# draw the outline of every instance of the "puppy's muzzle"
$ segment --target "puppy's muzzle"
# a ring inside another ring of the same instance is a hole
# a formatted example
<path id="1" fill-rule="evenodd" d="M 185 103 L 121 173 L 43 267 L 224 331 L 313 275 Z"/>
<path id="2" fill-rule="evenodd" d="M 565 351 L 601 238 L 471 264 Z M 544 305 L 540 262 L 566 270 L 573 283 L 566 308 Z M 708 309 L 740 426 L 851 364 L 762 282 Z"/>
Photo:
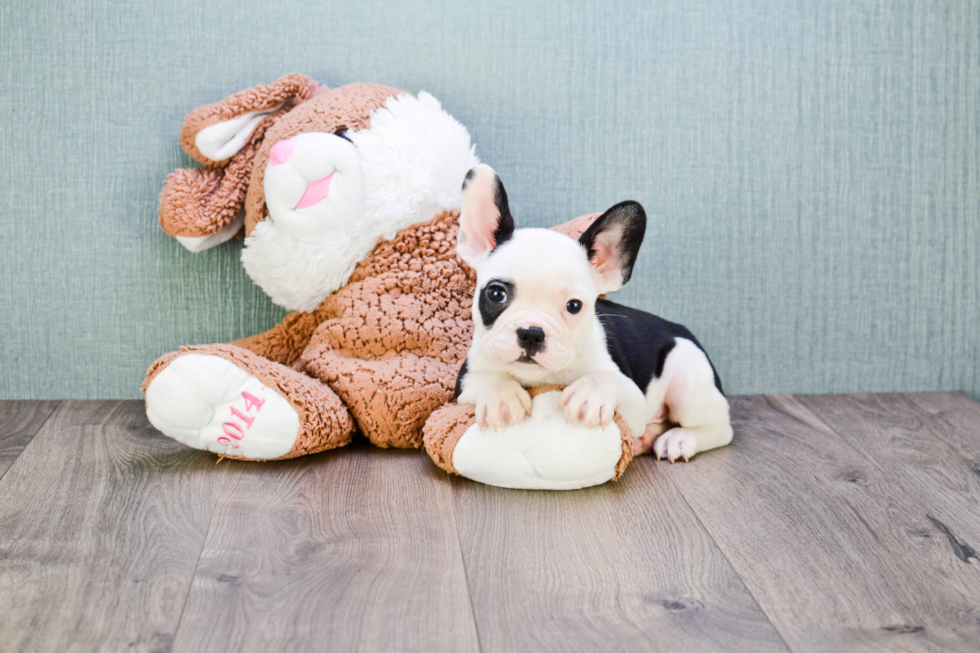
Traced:
<path id="1" fill-rule="evenodd" d="M 543 350 L 545 346 L 545 332 L 540 326 L 530 326 L 528 327 L 521 327 L 516 330 L 517 340 L 520 347 L 524 350 L 526 355 L 529 357 Z"/>

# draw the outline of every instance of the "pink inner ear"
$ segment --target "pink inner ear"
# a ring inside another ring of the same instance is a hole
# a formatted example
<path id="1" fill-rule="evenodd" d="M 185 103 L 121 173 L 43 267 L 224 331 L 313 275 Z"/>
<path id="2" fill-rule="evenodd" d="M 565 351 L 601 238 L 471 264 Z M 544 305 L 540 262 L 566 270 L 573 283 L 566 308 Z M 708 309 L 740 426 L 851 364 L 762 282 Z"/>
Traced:
<path id="1" fill-rule="evenodd" d="M 475 253 L 493 249 L 492 236 L 483 232 L 460 230 L 460 243 Z"/>
<path id="2" fill-rule="evenodd" d="M 457 248 L 459 254 L 472 265 L 489 253 L 494 247 L 494 234 L 500 218 L 500 213 L 486 179 L 474 179 L 471 188 L 464 194 Z"/>
<path id="3" fill-rule="evenodd" d="M 600 234 L 593 243 L 594 254 L 590 261 L 596 273 L 600 293 L 613 292 L 621 288 L 622 284 L 622 278 L 621 263 L 613 246 L 607 239 L 612 234 Z"/>
<path id="4" fill-rule="evenodd" d="M 613 249 L 607 243 L 603 243 L 601 239 L 597 239 L 593 246 L 595 254 L 592 258 L 592 263 L 598 273 L 605 277 L 611 272 L 615 271 L 615 265 L 616 261 Z"/>

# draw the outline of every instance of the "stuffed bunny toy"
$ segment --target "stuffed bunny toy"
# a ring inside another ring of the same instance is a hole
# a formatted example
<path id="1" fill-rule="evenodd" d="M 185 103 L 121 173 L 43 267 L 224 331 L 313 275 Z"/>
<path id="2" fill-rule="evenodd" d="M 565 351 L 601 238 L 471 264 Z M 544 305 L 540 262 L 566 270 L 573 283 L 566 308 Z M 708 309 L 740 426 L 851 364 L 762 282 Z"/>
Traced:
<path id="1" fill-rule="evenodd" d="M 478 163 L 468 132 L 428 94 L 413 95 L 378 84 L 354 84 L 331 89 L 294 73 L 269 84 L 246 89 L 187 115 L 180 138 L 183 149 L 204 166 L 172 172 L 163 186 L 160 221 L 164 231 L 193 253 L 214 247 L 244 231 L 241 259 L 246 272 L 277 304 L 293 312 L 268 331 L 229 343 L 191 346 L 164 355 L 149 367 L 143 386 L 149 420 L 161 432 L 189 446 L 245 461 L 286 459 L 343 446 L 359 431 L 378 447 L 422 448 L 424 425 L 428 454 L 444 469 L 490 483 L 512 487 L 569 489 L 617 479 L 632 455 L 632 438 L 621 421 L 603 437 L 570 429 L 548 435 L 531 453 L 519 428 L 512 428 L 509 438 L 493 439 L 473 429 L 472 408 L 451 403 L 457 378 L 472 337 L 472 297 L 477 275 L 455 255 L 464 176 Z M 576 239 L 596 217 L 596 213 L 555 228 Z M 552 391 L 535 400 L 535 415 L 547 420 L 554 412 Z M 529 463 L 535 471 L 521 474 Z"/>
<path id="2" fill-rule="evenodd" d="M 411 95 L 379 84 L 353 84 L 331 89 L 294 73 L 271 84 L 247 89 L 191 113 L 185 120 L 180 140 L 185 151 L 205 167 L 172 172 L 161 195 L 161 226 L 194 253 L 222 243 L 244 230 L 242 262 L 247 273 L 278 305 L 294 311 L 271 330 L 230 343 L 185 347 L 161 357 L 149 368 L 143 387 L 148 417 L 156 429 L 190 446 L 237 458 L 259 460 L 288 458 L 345 445 L 356 429 L 380 447 L 421 447 L 423 425 L 430 412 L 449 400 L 472 333 L 469 311 L 475 274 L 454 256 L 458 211 L 464 174 L 478 162 L 468 132 L 428 94 Z"/>

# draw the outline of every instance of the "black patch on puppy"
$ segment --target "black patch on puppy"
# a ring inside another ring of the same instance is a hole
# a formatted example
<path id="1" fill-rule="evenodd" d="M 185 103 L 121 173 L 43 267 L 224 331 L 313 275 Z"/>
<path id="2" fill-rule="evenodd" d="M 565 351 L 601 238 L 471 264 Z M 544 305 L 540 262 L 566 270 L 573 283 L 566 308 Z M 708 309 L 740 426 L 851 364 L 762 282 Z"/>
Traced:
<path id="1" fill-rule="evenodd" d="M 649 313 L 617 304 L 600 298 L 596 303 L 596 314 L 605 332 L 607 347 L 611 357 L 623 374 L 633 380 L 644 393 L 652 380 L 661 376 L 667 357 L 676 345 L 676 338 L 688 339 L 704 352 L 704 348 L 687 328 Z M 714 373 L 714 385 L 723 394 L 721 382 L 716 370 L 705 352 Z"/>
<path id="2" fill-rule="evenodd" d="M 494 249 L 513 237 L 515 229 L 515 224 L 509 208 L 508 199 L 506 192 L 499 176 L 495 175 L 494 182 L 494 200 L 500 214 L 500 218 L 494 233 Z"/>
<path id="3" fill-rule="evenodd" d="M 493 235 L 494 243 L 494 249 L 512 238 L 515 228 L 515 224 L 509 208 L 508 197 L 499 176 L 495 174 L 493 182 L 494 201 L 499 213 L 499 219 Z M 476 168 L 472 168 L 466 173 L 462 186 L 462 192 L 466 192 L 468 187 L 476 175 Z"/>
<path id="4" fill-rule="evenodd" d="M 590 262 L 595 255 L 595 241 L 600 234 L 611 229 L 621 228 L 622 230 L 617 249 L 617 255 L 621 262 L 623 284 L 629 281 L 638 254 L 645 234 L 646 216 L 643 207 L 636 201 L 628 200 L 615 205 L 609 209 L 593 222 L 578 240 L 586 249 Z"/>
<path id="5" fill-rule="evenodd" d="M 676 345 L 676 338 L 660 350 L 654 371 L 654 375 L 657 379 L 661 377 L 666 363 L 667 358 Z"/>
<path id="6" fill-rule="evenodd" d="M 515 285 L 511 282 L 498 279 L 492 279 L 480 290 L 479 295 L 478 306 L 482 322 L 487 329 L 491 328 L 499 316 L 507 309 L 514 299 L 515 295 Z M 494 284 L 500 284 L 506 288 L 507 296 L 506 302 L 498 303 L 491 302 L 487 295 L 487 288 Z"/>
<path id="7" fill-rule="evenodd" d="M 468 369 L 468 361 L 464 360 L 463 364 L 458 374 L 454 389 L 453 400 L 457 400 L 460 395 L 462 391 L 462 386 L 463 380 L 467 373 Z"/>

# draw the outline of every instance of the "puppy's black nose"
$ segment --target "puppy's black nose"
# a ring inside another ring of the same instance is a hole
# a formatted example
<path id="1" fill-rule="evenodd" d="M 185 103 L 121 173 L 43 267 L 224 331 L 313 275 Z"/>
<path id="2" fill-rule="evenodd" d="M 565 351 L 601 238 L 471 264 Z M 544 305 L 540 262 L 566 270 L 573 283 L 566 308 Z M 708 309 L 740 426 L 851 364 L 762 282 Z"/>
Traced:
<path id="1" fill-rule="evenodd" d="M 544 348 L 545 334 L 542 328 L 538 326 L 531 326 L 518 328 L 516 332 L 518 343 L 526 352 L 530 356 Z"/>

